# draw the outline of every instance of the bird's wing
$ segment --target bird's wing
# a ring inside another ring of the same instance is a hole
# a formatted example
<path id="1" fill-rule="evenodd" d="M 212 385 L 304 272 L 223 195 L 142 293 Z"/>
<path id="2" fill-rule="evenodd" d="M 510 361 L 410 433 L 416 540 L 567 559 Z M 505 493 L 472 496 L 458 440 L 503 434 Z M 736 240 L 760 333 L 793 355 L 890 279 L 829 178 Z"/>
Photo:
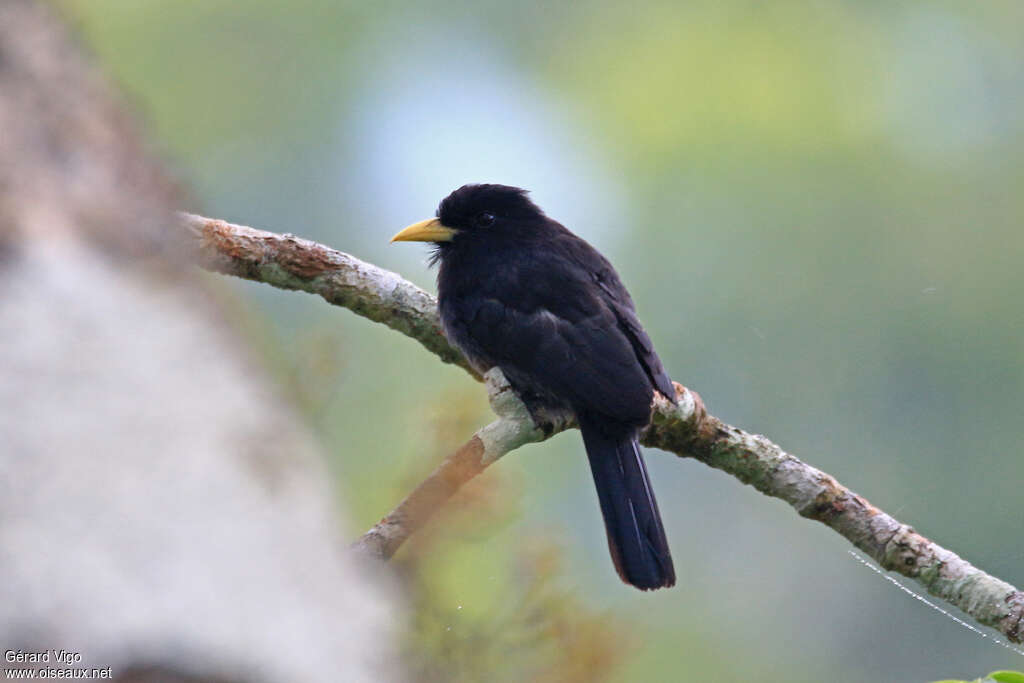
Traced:
<path id="1" fill-rule="evenodd" d="M 592 269 L 553 249 L 505 271 L 491 274 L 497 282 L 462 300 L 454 316 L 457 335 L 469 342 L 471 354 L 475 347 L 497 364 L 512 372 L 511 380 L 524 379 L 533 386 L 569 402 L 577 410 L 593 412 L 633 423 L 643 423 L 648 418 L 652 383 L 660 392 L 668 381 L 656 383 L 649 379 L 648 362 L 664 375 L 650 342 L 630 308 L 627 293 L 626 304 L 612 302 L 596 281 Z"/>
<path id="2" fill-rule="evenodd" d="M 563 246 L 562 250 L 587 271 L 596 284 L 605 304 L 614 312 L 620 328 L 629 340 L 637 359 L 642 365 L 652 385 L 661 393 L 671 400 L 675 401 L 675 392 L 673 384 L 654 349 L 653 344 L 637 317 L 632 299 L 612 265 L 599 252 L 586 242 L 566 230 L 559 241 Z"/>
<path id="3" fill-rule="evenodd" d="M 675 392 L 673 384 L 654 349 L 652 341 L 642 326 L 636 314 L 631 297 L 619 279 L 617 274 L 611 266 L 605 262 L 608 268 L 599 270 L 595 275 L 598 285 L 617 318 L 619 325 L 629 340 L 638 359 L 643 366 L 653 386 L 661 393 L 671 400 L 675 401 Z"/>

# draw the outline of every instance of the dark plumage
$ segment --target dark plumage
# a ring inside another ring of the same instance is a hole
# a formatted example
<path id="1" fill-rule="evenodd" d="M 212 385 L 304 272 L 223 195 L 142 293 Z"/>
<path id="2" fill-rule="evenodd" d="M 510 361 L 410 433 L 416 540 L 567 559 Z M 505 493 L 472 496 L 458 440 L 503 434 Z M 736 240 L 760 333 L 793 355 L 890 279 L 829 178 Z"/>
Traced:
<path id="1" fill-rule="evenodd" d="M 439 307 L 446 337 L 481 371 L 498 365 L 516 389 L 532 403 L 572 410 L 578 419 L 603 513 L 612 558 L 622 580 L 644 590 L 674 585 L 675 574 L 661 520 L 637 441 L 637 431 L 648 422 L 654 390 L 674 398 L 674 388 L 635 313 L 632 300 L 610 263 L 593 247 L 544 214 L 521 189 L 500 185 L 464 185 L 441 202 L 436 218 L 408 227 L 394 239 L 435 242 L 434 260 L 440 263 L 438 278 Z"/>

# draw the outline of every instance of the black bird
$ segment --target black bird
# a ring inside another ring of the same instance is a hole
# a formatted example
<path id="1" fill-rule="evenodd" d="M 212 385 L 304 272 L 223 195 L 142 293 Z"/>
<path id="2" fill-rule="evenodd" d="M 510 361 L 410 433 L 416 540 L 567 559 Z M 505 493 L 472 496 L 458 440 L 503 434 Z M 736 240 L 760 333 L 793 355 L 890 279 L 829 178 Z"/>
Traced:
<path id="1" fill-rule="evenodd" d="M 674 401 L 674 388 L 637 317 L 630 296 L 610 263 L 592 246 L 549 217 L 518 188 L 493 184 L 461 186 L 440 203 L 436 218 L 413 224 L 392 237 L 392 241 L 426 241 L 437 245 L 432 263 L 439 262 L 438 285 L 439 308 L 445 335 L 481 373 L 497 365 L 529 405 L 572 410 L 579 423 L 602 510 L 612 559 L 622 581 L 645 590 L 675 585 L 674 569 L 659 513 L 637 440 L 638 430 L 648 422 L 655 389 Z"/>

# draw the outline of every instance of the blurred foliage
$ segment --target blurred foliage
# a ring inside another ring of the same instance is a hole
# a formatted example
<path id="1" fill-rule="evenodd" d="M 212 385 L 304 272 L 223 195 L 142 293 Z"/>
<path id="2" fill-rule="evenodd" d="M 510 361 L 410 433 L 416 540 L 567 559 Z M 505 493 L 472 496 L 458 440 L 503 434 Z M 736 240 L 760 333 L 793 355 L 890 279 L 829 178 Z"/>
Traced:
<path id="1" fill-rule="evenodd" d="M 716 415 L 774 440 L 984 569 L 1022 586 L 1024 338 L 1024 3 L 778 1 L 511 3 L 296 1 L 59 0 L 59 4 L 147 119 L 207 214 L 324 241 L 432 287 L 422 252 L 386 246 L 395 229 L 431 213 L 438 200 L 464 181 L 497 181 L 528 186 L 542 207 L 599 247 L 616 263 L 672 376 L 698 390 Z M 704 467 L 651 454 L 648 459 L 681 579 L 673 590 L 643 595 L 620 586 L 612 571 L 579 439 L 572 433 L 512 455 L 485 475 L 396 557 L 415 608 L 408 660 L 424 680 L 570 680 L 605 673 L 612 681 L 692 679 L 782 681 L 918 681 L 1020 665 L 1020 658 L 910 600 L 847 557 L 845 541 Z M 483 390 L 459 371 L 436 363 L 410 341 L 307 296 L 211 278 L 235 298 L 238 321 L 290 396 L 322 433 L 350 515 L 364 528 L 393 506 L 440 457 L 488 419 Z"/>
<path id="2" fill-rule="evenodd" d="M 504 590 L 478 606 L 477 613 L 467 613 L 463 605 L 444 606 L 438 596 L 447 595 L 429 580 L 434 572 L 417 561 L 403 561 L 417 598 L 413 603 L 415 618 L 409 650 L 410 669 L 415 679 L 425 681 L 539 681 L 580 682 L 609 680 L 622 660 L 632 650 L 627 632 L 607 615 L 594 612 L 570 590 L 558 587 L 561 550 L 554 545 L 519 547 L 518 568 L 511 576 L 503 577 Z M 442 552 L 451 552 L 444 565 L 462 555 L 461 549 L 443 544 L 433 551 L 433 558 Z"/>
<path id="3" fill-rule="evenodd" d="M 409 663 L 416 680 L 437 681 L 599 681 L 608 679 L 629 650 L 629 641 L 621 625 L 589 607 L 565 586 L 560 550 L 551 540 L 538 537 L 520 540 L 511 547 L 494 548 L 487 540 L 495 524 L 508 523 L 508 512 L 498 513 L 497 505 L 504 497 L 493 477 L 484 492 L 491 505 L 480 520 L 481 485 L 468 494 L 473 503 L 466 503 L 464 494 L 453 505 L 459 512 L 444 514 L 445 539 L 434 533 L 416 541 L 397 563 L 413 600 L 414 618 L 409 644 Z"/>
<path id="4" fill-rule="evenodd" d="M 402 577 L 414 611 L 407 647 L 408 663 L 416 681 L 604 681 L 612 675 L 630 649 L 628 635 L 623 628 L 576 597 L 565 579 L 562 553 L 554 539 L 542 534 L 516 540 L 512 545 L 493 546 L 496 531 L 513 523 L 523 494 L 521 481 L 496 467 L 463 488 L 426 528 L 416 534 L 393 562 Z M 431 457 L 423 457 L 422 467 L 408 473 L 408 489 L 425 477 L 427 468 L 457 448 L 480 425 L 479 405 L 464 392 L 451 392 L 440 397 L 445 409 L 430 416 L 433 439 L 424 443 Z"/>

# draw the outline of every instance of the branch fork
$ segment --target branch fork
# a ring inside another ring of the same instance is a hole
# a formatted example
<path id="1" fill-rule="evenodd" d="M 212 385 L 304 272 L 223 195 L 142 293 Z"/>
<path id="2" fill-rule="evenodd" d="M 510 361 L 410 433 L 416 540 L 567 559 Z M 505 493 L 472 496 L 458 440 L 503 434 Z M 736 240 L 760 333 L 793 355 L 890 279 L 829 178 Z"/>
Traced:
<path id="1" fill-rule="evenodd" d="M 1024 641 L 1024 592 L 981 570 L 882 511 L 826 473 L 799 460 L 763 436 L 745 432 L 709 414 L 698 394 L 676 383 L 676 403 L 657 395 L 653 402 L 651 423 L 641 434 L 641 443 L 699 461 L 728 473 L 766 495 L 787 501 L 801 516 L 818 521 L 836 531 L 883 567 L 918 581 L 930 593 L 963 610 L 980 623 L 999 631 L 1012 643 Z M 409 336 L 445 362 L 459 365 L 477 380 L 480 376 L 459 352 L 448 344 L 441 332 L 435 298 L 398 275 L 317 243 L 188 214 L 181 214 L 183 231 L 199 264 L 208 269 L 289 289 L 306 291 Z M 386 560 L 463 484 L 507 453 L 526 444 L 542 441 L 574 425 L 565 415 L 532 414 L 497 368 L 483 375 L 496 420 L 479 430 L 420 484 L 398 506 L 352 545 L 359 554 Z"/>

